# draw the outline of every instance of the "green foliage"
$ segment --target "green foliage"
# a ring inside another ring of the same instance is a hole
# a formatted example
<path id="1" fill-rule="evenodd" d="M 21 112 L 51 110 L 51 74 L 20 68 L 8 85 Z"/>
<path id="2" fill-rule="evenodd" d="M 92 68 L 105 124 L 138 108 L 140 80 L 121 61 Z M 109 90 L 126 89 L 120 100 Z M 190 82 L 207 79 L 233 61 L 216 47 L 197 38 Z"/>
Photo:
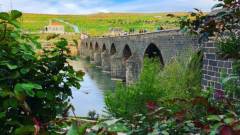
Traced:
<path id="1" fill-rule="evenodd" d="M 90 128 L 89 127 L 90 131 L 87 133 L 90 135 L 95 135 L 110 134 L 114 134 L 120 132 L 127 133 L 125 132 L 130 132 L 130 129 L 126 126 L 126 122 L 125 124 L 122 119 L 111 119 L 107 120 L 101 121 L 94 126 Z"/>
<path id="2" fill-rule="evenodd" d="M 99 116 L 98 115 L 94 109 L 93 111 L 89 111 L 88 114 L 89 119 L 94 120 L 98 119 Z"/>
<path id="3" fill-rule="evenodd" d="M 21 16 L 21 12 L 14 10 L 9 13 L 4 12 L 0 13 L 0 84 L 0 130 L 1 134 L 30 134 L 42 132 L 49 132 L 54 133 L 53 127 L 49 126 L 49 122 L 53 120 L 57 117 L 66 116 L 69 108 L 70 108 L 69 99 L 72 95 L 70 87 L 80 87 L 79 81 L 82 81 L 82 74 L 79 76 L 67 62 L 67 58 L 71 58 L 67 54 L 67 41 L 63 39 L 56 43 L 56 47 L 51 50 L 44 50 L 42 55 L 36 53 L 37 49 L 41 49 L 41 45 L 37 41 L 37 37 L 30 36 L 22 32 L 19 23 L 17 19 Z"/>
<path id="4" fill-rule="evenodd" d="M 122 117 L 126 119 L 130 118 L 138 113 L 142 113 L 146 114 L 147 110 L 146 103 L 149 101 L 157 102 L 158 99 L 161 94 L 158 88 L 158 81 L 157 76 L 159 73 L 160 68 L 160 64 L 156 61 L 149 60 L 145 60 L 144 69 L 141 75 L 140 81 L 135 85 L 130 86 L 126 86 L 122 84 L 119 84 L 116 88 L 114 93 L 110 92 L 106 94 L 105 100 L 108 111 L 112 113 L 114 117 L 115 116 L 118 117 Z M 117 100 L 114 99 L 119 99 Z"/>
<path id="5" fill-rule="evenodd" d="M 165 102 L 179 98 L 183 99 L 187 99 L 191 97 L 195 97 L 199 95 L 201 87 L 200 85 L 201 79 L 201 67 L 202 53 L 200 52 L 196 54 L 191 54 L 186 57 L 186 55 L 180 57 L 180 59 L 172 59 L 172 61 L 163 68 L 160 68 L 159 61 L 145 58 L 144 65 L 139 81 L 136 84 L 128 86 L 120 85 L 117 86 L 114 93 L 107 93 L 105 97 L 105 101 L 108 111 L 115 117 L 119 117 L 123 118 L 132 122 L 135 121 L 133 116 L 140 114 L 146 115 L 150 110 L 155 108 L 159 105 L 166 107 L 170 107 L 174 110 L 178 110 L 185 106 L 184 104 L 174 105 L 174 106 L 169 102 Z"/>
<path id="6" fill-rule="evenodd" d="M 240 37 L 236 35 L 233 33 L 228 37 L 226 37 L 218 41 L 218 51 L 220 52 L 218 52 L 222 57 L 227 58 L 231 58 L 240 59 Z"/>
<path id="7" fill-rule="evenodd" d="M 78 135 L 79 134 L 78 131 L 78 127 L 76 122 L 73 122 L 72 125 L 69 130 L 67 134 L 68 135 Z"/>
<path id="8" fill-rule="evenodd" d="M 191 97 L 194 97 L 199 96 L 201 87 L 202 73 L 202 69 L 203 55 L 203 51 L 201 50 L 197 51 L 199 52 L 193 53 L 190 56 L 190 57 L 189 61 L 187 65 L 187 69 L 185 75 L 185 84 L 186 90 L 188 90 Z"/>
<path id="9" fill-rule="evenodd" d="M 178 105 L 180 100 L 186 107 L 181 109 L 177 111 L 172 109 L 171 107 L 159 107 L 150 111 L 146 114 L 142 115 L 136 115 L 131 117 L 135 120 L 131 122 L 127 120 L 122 121 L 122 120 L 112 124 L 116 125 L 120 123 L 126 126 L 128 130 L 122 132 L 129 134 L 147 135 L 157 135 L 155 134 L 164 135 L 171 135 L 194 134 L 209 134 L 216 135 L 214 134 L 226 135 L 224 134 L 234 135 L 240 133 L 240 113 L 239 100 L 230 98 L 227 96 L 222 96 L 218 99 L 212 96 L 213 94 L 213 89 L 208 91 L 202 91 L 201 94 L 197 97 L 186 99 L 179 98 L 171 101 L 172 105 Z M 108 128 L 104 128 L 104 133 L 112 133 Z"/>
<path id="10" fill-rule="evenodd" d="M 212 7 L 212 12 L 208 14 L 204 14 L 201 10 L 197 9 L 189 15 L 183 16 L 176 16 L 171 14 L 168 16 L 173 17 L 177 17 L 178 19 L 178 23 L 180 24 L 180 28 L 185 32 L 190 32 L 191 34 L 195 34 L 200 35 L 200 41 L 207 39 L 208 39 L 209 36 L 224 37 L 228 32 L 236 34 L 239 33 L 240 21 L 240 12 L 239 8 L 240 8 L 239 0 L 218 0 L 218 3 Z"/>

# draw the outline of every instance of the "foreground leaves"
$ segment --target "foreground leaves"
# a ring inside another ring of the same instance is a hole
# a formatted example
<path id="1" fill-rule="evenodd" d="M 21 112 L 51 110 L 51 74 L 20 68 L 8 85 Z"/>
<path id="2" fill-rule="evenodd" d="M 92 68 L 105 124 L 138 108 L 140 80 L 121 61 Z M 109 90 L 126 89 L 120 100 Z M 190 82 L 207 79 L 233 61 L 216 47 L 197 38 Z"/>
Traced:
<path id="1" fill-rule="evenodd" d="M 57 116 L 60 117 L 66 117 L 69 111 L 72 107 L 69 102 L 72 95 L 71 87 L 80 87 L 79 81 L 80 82 L 84 73 L 80 72 L 76 73 L 67 61 L 71 57 L 67 55 L 68 50 L 67 48 L 68 42 L 64 39 L 58 39 L 58 41 L 55 48 L 48 50 L 42 49 L 37 37 L 32 35 L 25 34 L 21 29 L 18 21 L 22 14 L 22 13 L 16 10 L 12 10 L 10 13 L 2 12 L 0 14 L 0 107 L 0 134 L 17 134 L 21 135 L 26 134 L 38 134 L 44 132 L 43 134 L 57 134 L 60 129 L 55 126 L 57 125 L 52 125 L 48 122 L 55 120 Z M 43 53 L 37 53 L 40 48 Z"/>

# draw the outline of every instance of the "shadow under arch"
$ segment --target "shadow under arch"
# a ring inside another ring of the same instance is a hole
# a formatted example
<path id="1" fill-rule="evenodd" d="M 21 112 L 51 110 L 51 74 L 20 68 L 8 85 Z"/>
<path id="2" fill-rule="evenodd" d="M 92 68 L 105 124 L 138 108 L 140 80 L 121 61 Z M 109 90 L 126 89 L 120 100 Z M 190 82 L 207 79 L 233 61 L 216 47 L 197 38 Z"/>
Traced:
<path id="1" fill-rule="evenodd" d="M 90 46 L 89 47 L 91 51 L 93 48 L 92 42 L 90 42 Z"/>
<path id="2" fill-rule="evenodd" d="M 110 52 L 110 54 L 111 56 L 115 54 L 116 52 L 116 48 L 113 42 L 111 45 Z"/>
<path id="3" fill-rule="evenodd" d="M 102 49 L 102 52 L 106 51 L 106 46 L 104 42 Z"/>
<path id="4" fill-rule="evenodd" d="M 95 50 L 98 51 L 99 50 L 99 46 L 97 42 L 96 42 L 95 46 Z"/>
<path id="5" fill-rule="evenodd" d="M 152 44 L 149 44 L 144 53 L 144 58 L 148 57 L 149 58 L 155 58 L 159 60 L 162 65 L 164 65 L 164 63 L 161 52 L 158 48 L 154 43 L 150 43 Z"/>
<path id="6" fill-rule="evenodd" d="M 129 46 L 127 45 L 126 44 L 123 50 L 123 54 L 122 54 L 124 61 L 125 61 L 132 56 L 132 52 Z"/>

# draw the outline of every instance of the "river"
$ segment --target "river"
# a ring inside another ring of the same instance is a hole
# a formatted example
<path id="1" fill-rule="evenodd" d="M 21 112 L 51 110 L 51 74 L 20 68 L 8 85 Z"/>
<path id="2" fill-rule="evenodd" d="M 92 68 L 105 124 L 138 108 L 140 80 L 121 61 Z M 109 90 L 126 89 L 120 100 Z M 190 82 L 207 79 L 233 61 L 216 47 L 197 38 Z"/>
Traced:
<path id="1" fill-rule="evenodd" d="M 84 80 L 80 82 L 81 86 L 81 88 L 80 89 L 72 88 L 73 99 L 71 99 L 71 102 L 75 109 L 75 113 L 77 116 L 81 116 L 83 117 L 87 116 L 88 112 L 91 111 L 96 111 L 96 113 L 100 115 L 104 114 L 105 105 L 104 100 L 104 93 L 107 91 L 113 91 L 115 87 L 115 82 L 111 80 L 111 78 L 110 74 L 104 73 L 103 73 L 101 69 L 97 68 L 89 63 L 89 62 L 82 60 L 78 60 L 74 61 L 70 61 L 70 64 L 73 66 L 74 70 L 81 70 L 85 72 L 83 79 Z"/>

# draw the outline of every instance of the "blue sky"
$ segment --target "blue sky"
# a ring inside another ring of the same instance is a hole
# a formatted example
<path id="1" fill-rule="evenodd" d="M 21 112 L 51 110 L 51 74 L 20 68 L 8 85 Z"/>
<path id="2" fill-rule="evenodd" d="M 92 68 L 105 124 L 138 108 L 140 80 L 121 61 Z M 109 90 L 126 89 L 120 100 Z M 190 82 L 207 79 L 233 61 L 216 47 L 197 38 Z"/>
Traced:
<path id="1" fill-rule="evenodd" d="M 149 12 L 147 13 L 154 12 L 167 12 L 186 11 L 190 11 L 194 8 L 198 8 L 208 12 L 212 6 L 216 3 L 216 0 L 0 0 L 0 11 L 8 11 L 11 6 L 10 1 L 12 1 L 12 5 L 13 9 L 17 9 L 23 11 L 23 12 L 34 13 L 60 14 L 88 14 L 100 12 Z"/>

